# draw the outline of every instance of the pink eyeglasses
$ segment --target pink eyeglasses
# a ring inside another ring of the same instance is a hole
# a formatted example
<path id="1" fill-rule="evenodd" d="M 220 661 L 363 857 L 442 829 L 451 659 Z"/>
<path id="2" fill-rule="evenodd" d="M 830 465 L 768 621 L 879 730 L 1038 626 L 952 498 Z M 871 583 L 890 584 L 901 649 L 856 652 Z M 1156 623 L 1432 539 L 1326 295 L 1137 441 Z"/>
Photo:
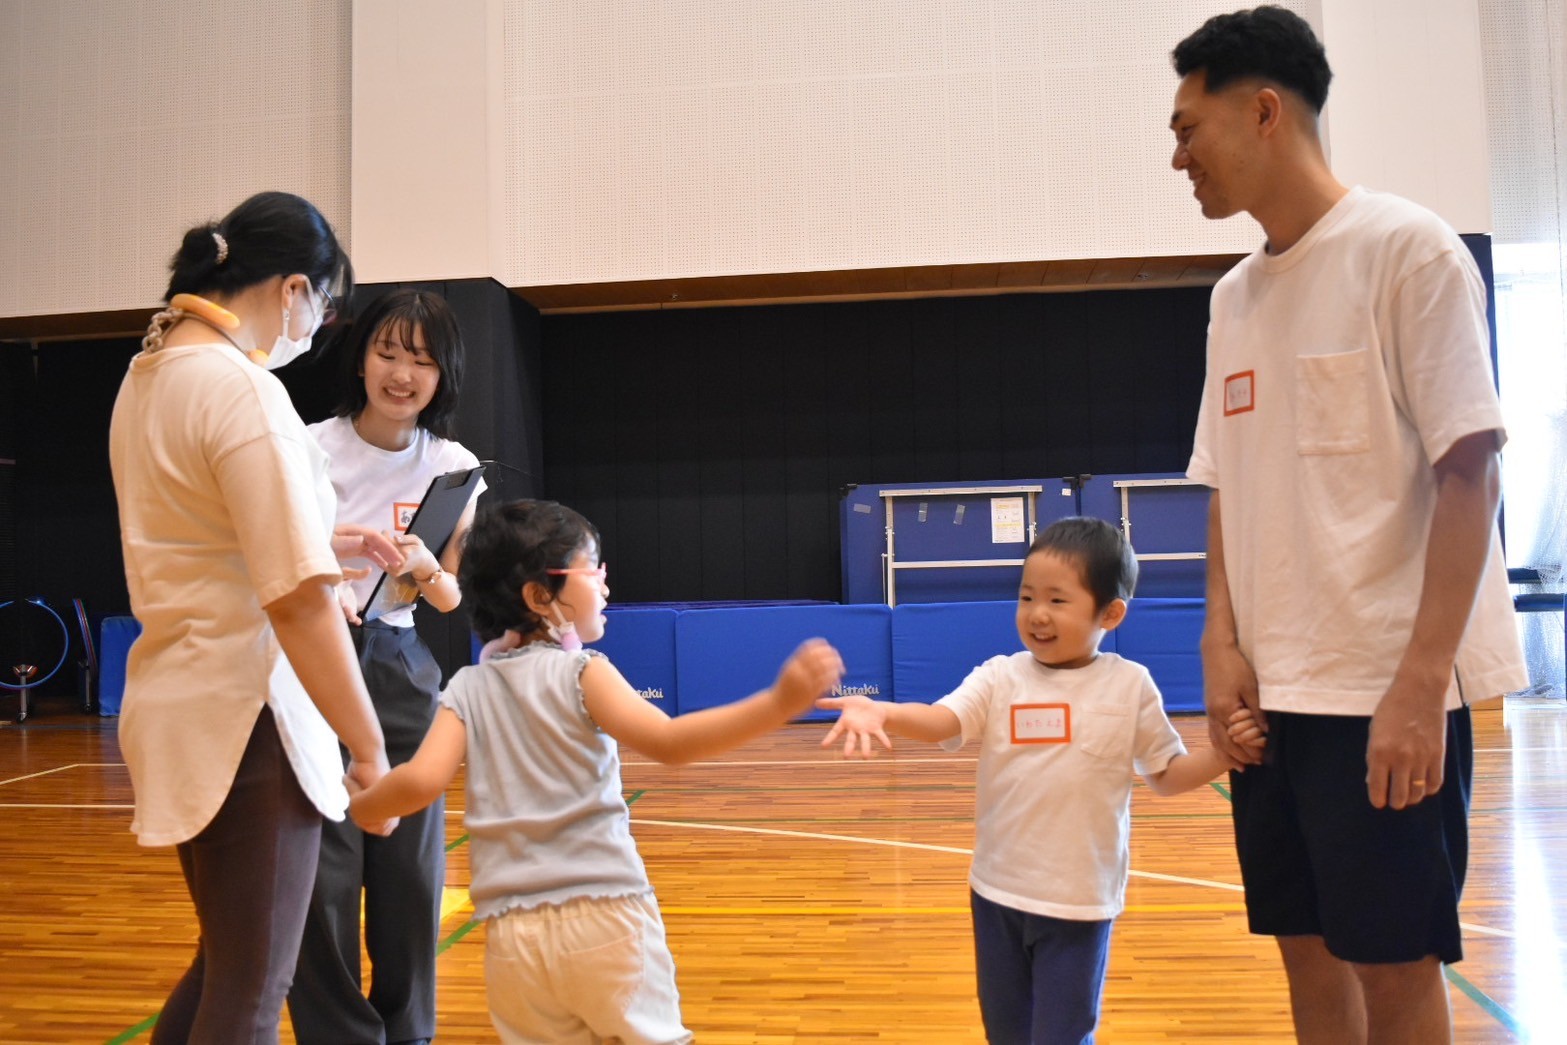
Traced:
<path id="1" fill-rule="evenodd" d="M 595 567 L 552 568 L 544 570 L 547 574 L 558 575 L 585 574 L 594 576 L 601 584 L 607 580 L 607 563 L 601 563 Z"/>

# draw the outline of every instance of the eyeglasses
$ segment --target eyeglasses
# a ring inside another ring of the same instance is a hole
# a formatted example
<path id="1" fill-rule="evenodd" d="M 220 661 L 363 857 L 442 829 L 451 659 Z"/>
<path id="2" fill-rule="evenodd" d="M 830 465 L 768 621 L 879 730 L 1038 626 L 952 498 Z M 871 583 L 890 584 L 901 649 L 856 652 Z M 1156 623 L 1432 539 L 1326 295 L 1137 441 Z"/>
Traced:
<path id="1" fill-rule="evenodd" d="M 607 563 L 601 563 L 595 567 L 553 568 L 544 570 L 549 575 L 561 575 L 584 574 L 594 576 L 601 584 L 605 582 L 607 577 Z"/>
<path id="2" fill-rule="evenodd" d="M 317 288 L 322 295 L 323 301 L 321 312 L 321 322 L 323 326 L 334 322 L 337 316 L 337 304 L 331 293 L 323 288 Z"/>

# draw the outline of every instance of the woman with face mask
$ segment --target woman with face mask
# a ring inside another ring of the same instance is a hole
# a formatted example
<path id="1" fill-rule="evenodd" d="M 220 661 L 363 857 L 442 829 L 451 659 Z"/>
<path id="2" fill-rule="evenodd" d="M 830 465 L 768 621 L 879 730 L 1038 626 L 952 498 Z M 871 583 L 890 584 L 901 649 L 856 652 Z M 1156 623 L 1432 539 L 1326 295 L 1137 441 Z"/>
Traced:
<path id="1" fill-rule="evenodd" d="M 157 314 L 121 385 L 110 426 L 110 450 L 131 608 L 144 629 L 130 651 L 118 737 L 136 795 L 132 828 L 142 846 L 175 846 L 200 927 L 195 959 L 166 1002 L 153 1032 L 153 1042 L 275 1042 L 314 878 L 322 818 L 341 819 L 348 804 L 338 740 L 350 751 L 349 777 L 366 785 L 387 771 L 384 743 L 335 594 L 340 557 L 361 556 L 382 564 L 401 555 L 376 534 L 333 533 L 335 505 L 325 454 L 310 436 L 276 377 L 267 372 L 302 354 L 353 283 L 350 265 L 329 225 L 309 202 L 275 191 L 253 196 L 220 221 L 190 229 L 172 262 L 167 309 Z"/>

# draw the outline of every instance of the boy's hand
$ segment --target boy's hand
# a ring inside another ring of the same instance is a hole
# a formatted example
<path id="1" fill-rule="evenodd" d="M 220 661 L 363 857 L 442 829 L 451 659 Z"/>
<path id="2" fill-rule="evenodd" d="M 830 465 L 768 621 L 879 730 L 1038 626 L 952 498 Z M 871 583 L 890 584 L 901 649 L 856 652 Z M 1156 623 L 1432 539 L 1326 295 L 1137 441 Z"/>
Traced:
<path id="1" fill-rule="evenodd" d="M 873 758 L 876 752 L 871 740 L 875 737 L 887 751 L 892 749 L 891 742 L 884 729 L 891 706 L 886 702 L 873 701 L 861 694 L 842 697 L 825 697 L 816 701 L 816 708 L 824 710 L 839 710 L 840 715 L 822 742 L 822 747 L 831 747 L 842 734 L 844 738 L 843 756 L 847 758 Z"/>
<path id="2" fill-rule="evenodd" d="M 1234 743 L 1254 753 L 1260 752 L 1265 745 L 1266 733 L 1258 719 L 1251 709 L 1243 704 L 1231 714 L 1227 726 L 1227 734 Z"/>
<path id="3" fill-rule="evenodd" d="M 841 680 L 844 669 L 839 652 L 823 639 L 814 638 L 802 643 L 784 664 L 772 688 L 774 698 L 788 710 L 791 718 L 810 710 L 817 698 L 832 690 Z"/>

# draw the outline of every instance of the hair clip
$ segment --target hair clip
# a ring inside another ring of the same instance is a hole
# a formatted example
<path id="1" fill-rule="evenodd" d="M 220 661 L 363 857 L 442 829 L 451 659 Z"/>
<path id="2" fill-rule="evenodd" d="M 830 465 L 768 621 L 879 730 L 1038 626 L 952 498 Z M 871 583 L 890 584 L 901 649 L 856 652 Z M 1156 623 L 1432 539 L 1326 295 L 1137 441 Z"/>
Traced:
<path id="1" fill-rule="evenodd" d="M 218 231 L 213 230 L 211 234 L 216 244 L 216 265 L 220 266 L 224 264 L 229 254 L 229 247 L 224 237 Z"/>

